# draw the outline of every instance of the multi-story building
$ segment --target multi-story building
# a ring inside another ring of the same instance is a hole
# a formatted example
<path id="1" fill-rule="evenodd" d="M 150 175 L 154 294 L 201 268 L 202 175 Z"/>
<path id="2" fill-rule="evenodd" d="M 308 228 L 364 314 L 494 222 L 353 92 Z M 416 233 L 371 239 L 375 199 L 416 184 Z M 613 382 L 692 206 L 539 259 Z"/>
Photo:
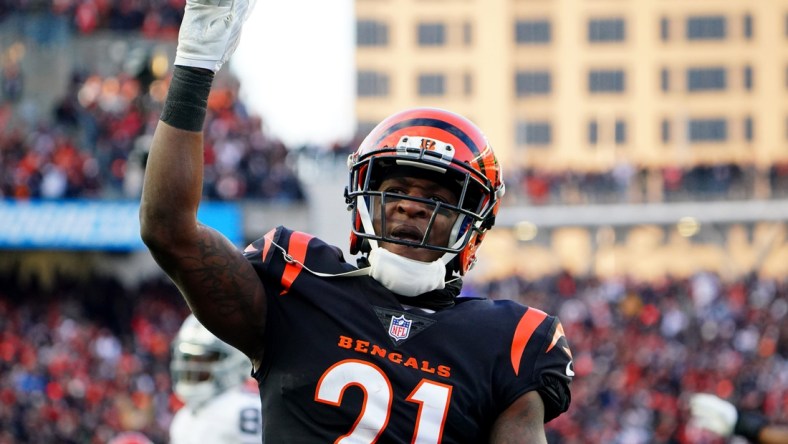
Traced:
<path id="1" fill-rule="evenodd" d="M 622 207 L 569 208 L 565 205 L 541 208 L 510 206 L 499 219 L 502 224 L 533 226 L 554 247 L 571 225 L 589 228 L 570 236 L 573 251 L 589 251 L 589 257 L 599 253 L 599 240 L 612 238 L 598 233 L 614 233 L 613 246 L 637 235 L 634 226 L 658 226 L 655 243 L 670 243 L 678 220 L 699 221 L 705 229 L 691 239 L 723 239 L 726 244 L 743 228 L 745 243 L 755 243 L 767 218 L 778 221 L 777 232 L 783 232 L 786 203 L 774 198 L 786 195 L 775 175 L 775 166 L 788 160 L 788 0 L 703 0 L 357 0 L 357 119 L 363 133 L 383 117 L 401 108 L 419 105 L 440 106 L 465 114 L 485 130 L 513 183 L 512 191 L 523 190 L 522 171 L 527 168 L 541 171 L 590 173 L 616 171 L 637 176 L 639 191 L 621 199 Z M 772 198 L 762 211 L 752 208 L 753 202 L 725 202 L 705 206 L 702 192 L 684 206 L 665 204 L 673 169 L 701 167 L 710 180 L 731 183 L 724 176 L 732 170 L 713 170 L 721 164 L 744 170 L 746 192 L 732 197 L 746 200 Z M 571 203 L 573 194 L 565 191 L 558 203 Z M 669 263 L 676 250 L 664 255 Z"/>
<path id="2" fill-rule="evenodd" d="M 394 110 L 413 105 L 438 105 L 467 115 L 485 130 L 505 164 L 554 169 L 611 168 L 619 159 L 644 165 L 711 163 L 734 161 L 767 165 L 777 159 L 788 159 L 788 110 L 783 106 L 788 93 L 788 1 L 709 0 L 705 1 L 649 0 L 357 0 L 357 114 L 361 132 Z"/>

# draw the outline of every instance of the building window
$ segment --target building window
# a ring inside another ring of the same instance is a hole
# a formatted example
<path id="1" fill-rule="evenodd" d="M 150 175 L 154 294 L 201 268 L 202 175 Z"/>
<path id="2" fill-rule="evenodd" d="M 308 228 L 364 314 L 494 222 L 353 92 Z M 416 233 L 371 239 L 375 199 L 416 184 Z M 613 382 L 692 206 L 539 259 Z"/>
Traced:
<path id="1" fill-rule="evenodd" d="M 358 47 L 388 46 L 388 25 L 384 22 L 373 20 L 357 20 L 357 28 L 356 43 Z"/>
<path id="2" fill-rule="evenodd" d="M 515 24 L 515 35 L 516 43 L 521 44 L 545 44 L 551 42 L 551 23 L 546 20 L 518 20 Z"/>
<path id="3" fill-rule="evenodd" d="M 626 122 L 622 120 L 616 120 L 614 129 L 615 139 L 615 143 L 619 145 L 625 144 L 627 140 L 627 136 L 626 132 L 627 128 Z"/>
<path id="4" fill-rule="evenodd" d="M 552 132 L 550 123 L 542 121 L 521 121 L 517 123 L 516 136 L 516 141 L 518 145 L 527 145 L 531 146 L 538 145 L 549 145 L 552 141 Z"/>
<path id="5" fill-rule="evenodd" d="M 788 15 L 786 15 L 785 20 L 785 35 L 788 36 Z"/>
<path id="6" fill-rule="evenodd" d="M 688 138 L 690 142 L 724 142 L 727 138 L 727 122 L 723 119 L 690 119 L 688 123 Z"/>
<path id="7" fill-rule="evenodd" d="M 661 71 L 660 75 L 660 79 L 661 89 L 664 92 L 668 92 L 670 89 L 670 73 L 668 69 L 664 68 Z"/>
<path id="8" fill-rule="evenodd" d="M 418 42 L 419 46 L 441 46 L 445 45 L 446 39 L 446 31 L 444 23 L 422 23 L 418 25 Z"/>
<path id="9" fill-rule="evenodd" d="M 526 71 L 516 73 L 515 83 L 516 93 L 518 97 L 521 97 L 535 95 L 545 95 L 551 93 L 551 76 L 549 71 Z"/>
<path id="10" fill-rule="evenodd" d="M 671 132 L 671 125 L 669 120 L 667 119 L 663 119 L 661 123 L 661 139 L 664 144 L 666 144 L 670 142 Z"/>
<path id="11" fill-rule="evenodd" d="M 442 74 L 421 74 L 418 79 L 418 92 L 419 96 L 443 96 L 445 93 L 445 76 Z"/>
<path id="12" fill-rule="evenodd" d="M 724 90 L 726 87 L 726 72 L 724 68 L 691 68 L 687 70 L 687 89 L 692 92 L 696 91 L 719 90 Z"/>
<path id="13" fill-rule="evenodd" d="M 743 18 L 743 35 L 746 40 L 751 40 L 753 36 L 753 18 L 751 14 L 745 14 Z"/>
<path id="14" fill-rule="evenodd" d="M 622 120 L 616 120 L 615 132 L 616 140 L 616 145 L 622 145 L 627 143 L 627 123 Z"/>
<path id="15" fill-rule="evenodd" d="M 788 89 L 788 67 L 786 70 L 786 86 Z"/>
<path id="16" fill-rule="evenodd" d="M 473 93 L 473 77 L 471 73 L 465 73 L 463 77 L 463 92 L 465 96 L 471 96 Z"/>
<path id="17" fill-rule="evenodd" d="M 357 75 L 357 95 L 360 97 L 378 97 L 387 96 L 389 93 L 389 77 L 387 74 L 375 71 L 359 71 Z"/>
<path id="18" fill-rule="evenodd" d="M 625 90 L 625 73 L 621 70 L 593 70 L 589 72 L 589 91 L 593 93 L 622 92 Z"/>
<path id="19" fill-rule="evenodd" d="M 663 42 L 667 42 L 669 40 L 670 36 L 670 22 L 668 18 L 664 17 L 660 19 L 660 37 Z"/>
<path id="20" fill-rule="evenodd" d="M 724 39 L 726 36 L 726 21 L 725 17 L 719 16 L 710 16 L 708 17 L 690 17 L 687 21 L 686 35 L 688 40 L 713 40 Z"/>
<path id="21" fill-rule="evenodd" d="M 591 145 L 596 145 L 598 142 L 598 123 L 595 119 L 589 122 L 588 129 L 588 143 Z"/>
<path id="22" fill-rule="evenodd" d="M 471 22 L 465 22 L 462 27 L 463 43 L 466 46 L 471 46 L 473 42 L 473 27 Z"/>
<path id="23" fill-rule="evenodd" d="M 597 43 L 604 42 L 608 42 L 623 41 L 625 38 L 625 23 L 623 19 L 618 18 L 614 19 L 593 19 L 588 22 L 588 41 Z"/>
<path id="24" fill-rule="evenodd" d="M 752 142 L 754 138 L 754 133 L 753 118 L 749 116 L 744 119 L 744 139 L 748 142 Z"/>
<path id="25" fill-rule="evenodd" d="M 745 66 L 743 70 L 743 85 L 745 90 L 750 91 L 753 89 L 753 70 L 751 66 Z"/>

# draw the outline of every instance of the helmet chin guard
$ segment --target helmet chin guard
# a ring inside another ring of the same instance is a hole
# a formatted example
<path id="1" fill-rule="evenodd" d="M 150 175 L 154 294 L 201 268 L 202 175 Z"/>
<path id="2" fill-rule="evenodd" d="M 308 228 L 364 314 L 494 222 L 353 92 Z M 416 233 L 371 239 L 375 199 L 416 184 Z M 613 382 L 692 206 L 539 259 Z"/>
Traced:
<path id="1" fill-rule="evenodd" d="M 348 160 L 349 182 L 345 192 L 346 201 L 352 213 L 352 229 L 350 237 L 350 253 L 368 254 L 370 250 L 378 247 L 378 241 L 445 252 L 441 260 L 446 264 L 448 273 L 463 275 L 473 266 L 476 252 L 487 231 L 492 227 L 504 192 L 504 187 L 498 162 L 484 135 L 474 124 L 462 116 L 437 108 L 418 108 L 395 114 L 377 125 Z M 384 206 L 395 198 L 419 202 L 432 212 L 426 231 L 421 239 L 393 237 L 387 234 Z M 394 175 L 429 179 L 452 190 L 458 197 L 456 204 L 381 191 L 379 187 L 383 180 Z M 431 244 L 428 240 L 437 214 L 447 214 L 457 218 L 452 227 L 449 241 L 444 245 Z M 373 220 L 380 217 L 380 233 L 375 232 Z"/>

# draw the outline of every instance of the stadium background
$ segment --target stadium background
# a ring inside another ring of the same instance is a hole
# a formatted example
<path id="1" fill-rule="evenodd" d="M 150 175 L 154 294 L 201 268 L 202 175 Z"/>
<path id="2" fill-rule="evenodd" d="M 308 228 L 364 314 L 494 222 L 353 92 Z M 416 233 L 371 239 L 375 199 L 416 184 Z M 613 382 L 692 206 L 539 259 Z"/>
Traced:
<path id="1" fill-rule="evenodd" d="M 692 119 L 689 104 L 664 120 L 695 122 L 696 136 L 655 138 L 650 164 L 620 153 L 637 137 L 626 119 L 636 108 L 619 107 L 616 75 L 601 74 L 602 101 L 592 94 L 579 96 L 591 122 L 569 132 L 598 148 L 612 162 L 568 162 L 588 154 L 561 140 L 545 116 L 520 121 L 513 116 L 533 108 L 551 108 L 551 96 L 561 96 L 559 82 L 546 82 L 543 72 L 509 72 L 511 137 L 504 130 L 494 146 L 507 157 L 507 196 L 497 227 L 482 247 L 479 266 L 468 276 L 465 293 L 515 299 L 561 316 L 574 353 L 576 375 L 570 412 L 547 426 L 550 443 L 688 443 L 705 441 L 686 426 L 686 393 L 708 390 L 784 421 L 788 408 L 788 120 L 783 105 L 787 89 L 788 2 L 710 2 L 686 12 L 676 2 L 663 2 L 653 29 L 675 28 L 671 42 L 701 45 L 706 69 L 686 68 L 686 85 L 667 88 L 702 109 L 732 108 L 735 115 L 755 116 L 720 126 L 720 119 Z M 147 146 L 164 97 L 183 1 L 6 2 L 0 5 L 0 442 L 104 443 L 122 430 L 137 430 L 162 443 L 173 411 L 180 406 L 171 394 L 168 375 L 169 343 L 188 309 L 139 242 L 136 208 Z M 267 132 L 264 116 L 255 116 L 238 97 L 241 86 L 230 70 L 222 71 L 210 100 L 206 150 L 205 204 L 199 218 L 229 235 L 241 247 L 277 224 L 312 232 L 346 249 L 347 217 L 342 199 L 344 158 L 359 140 L 340 140 L 330 146 L 287 146 Z M 431 73 L 402 96 L 399 79 L 379 68 L 369 76 L 375 48 L 393 46 L 404 38 L 389 29 L 413 29 L 414 50 L 470 43 L 424 10 L 428 19 L 423 27 L 416 2 L 408 2 L 412 27 L 381 24 L 372 1 L 357 2 L 357 110 L 360 134 L 390 107 L 409 101 L 472 108 L 482 92 Z M 516 41 L 510 57 L 528 59 L 521 46 L 558 38 L 561 17 L 551 17 L 544 5 L 552 2 L 514 2 L 516 7 L 498 9 L 512 25 L 503 34 Z M 580 32 L 601 41 L 606 52 L 620 40 L 627 41 L 623 28 L 609 11 L 594 15 L 594 2 Z M 744 58 L 755 81 L 749 88 L 735 74 Z M 760 97 L 770 97 L 779 104 L 766 116 L 759 116 Z M 652 100 L 664 99 L 665 89 L 655 88 Z M 685 84 L 683 70 L 672 84 Z"/>

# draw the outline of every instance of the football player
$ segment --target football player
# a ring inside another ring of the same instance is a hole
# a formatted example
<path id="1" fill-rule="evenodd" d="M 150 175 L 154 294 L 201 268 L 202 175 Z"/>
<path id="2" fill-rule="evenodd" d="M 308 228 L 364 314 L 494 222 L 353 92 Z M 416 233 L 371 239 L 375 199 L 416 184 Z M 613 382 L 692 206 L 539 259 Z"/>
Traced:
<path id="1" fill-rule="evenodd" d="M 217 336 L 244 352 L 251 359 L 260 388 L 266 442 L 546 443 L 544 424 L 568 409 L 573 358 L 558 318 L 515 302 L 459 297 L 462 276 L 473 267 L 477 250 L 494 221 L 504 190 L 500 167 L 484 135 L 472 122 L 454 113 L 432 108 L 405 110 L 382 121 L 349 158 L 350 178 L 345 197 L 351 211 L 350 250 L 359 255 L 358 266 L 346 262 L 340 250 L 310 235 L 281 227 L 274 228 L 241 252 L 221 234 L 197 221 L 203 170 L 203 122 L 213 77 L 234 50 L 251 6 L 244 0 L 222 2 L 188 0 L 180 34 L 172 81 L 149 155 L 140 212 L 142 238 L 163 270 L 177 284 L 196 317 Z"/>
<path id="2" fill-rule="evenodd" d="M 256 389 L 251 389 L 245 383 L 249 378 L 251 363 L 243 353 L 219 339 L 202 326 L 194 316 L 190 315 L 183 323 L 172 345 L 171 376 L 175 394 L 185 405 L 176 412 L 170 427 L 170 444 L 189 444 L 208 443 L 227 444 L 260 443 L 262 439 L 262 427 L 260 401 Z"/>
<path id="3" fill-rule="evenodd" d="M 740 410 L 733 404 L 712 394 L 704 393 L 697 393 L 690 396 L 690 425 L 706 430 L 725 438 L 735 435 L 741 436 L 756 444 L 788 444 L 788 425 L 770 424 L 767 418 L 760 413 Z"/>

